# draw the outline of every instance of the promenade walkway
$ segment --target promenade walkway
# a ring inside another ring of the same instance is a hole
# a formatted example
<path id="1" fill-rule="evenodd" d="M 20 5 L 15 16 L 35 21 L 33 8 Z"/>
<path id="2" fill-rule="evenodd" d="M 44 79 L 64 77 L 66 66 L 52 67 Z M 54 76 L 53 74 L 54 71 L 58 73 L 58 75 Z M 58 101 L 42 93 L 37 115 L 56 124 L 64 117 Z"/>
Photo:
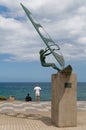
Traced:
<path id="1" fill-rule="evenodd" d="M 77 127 L 71 127 L 59 128 L 53 125 L 51 121 L 51 102 L 30 102 L 16 101 L 11 102 L 9 101 L 1 101 L 0 104 L 0 130 L 86 130 L 86 103 L 85 101 L 81 101 L 77 102 Z"/>

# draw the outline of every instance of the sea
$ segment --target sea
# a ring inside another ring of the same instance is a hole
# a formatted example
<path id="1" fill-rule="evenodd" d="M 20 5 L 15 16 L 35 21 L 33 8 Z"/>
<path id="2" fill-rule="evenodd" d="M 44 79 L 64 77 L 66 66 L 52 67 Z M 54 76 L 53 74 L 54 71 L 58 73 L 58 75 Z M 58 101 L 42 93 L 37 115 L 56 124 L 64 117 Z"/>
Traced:
<path id="1" fill-rule="evenodd" d="M 16 100 L 20 100 L 24 101 L 27 94 L 29 93 L 32 98 L 32 101 L 36 100 L 35 99 L 34 88 L 36 84 L 35 82 L 13 82 L 15 83 L 11 82 L 1 82 L 0 85 L 0 96 L 4 96 L 8 99 L 10 96 L 14 96 Z M 52 87 L 50 86 L 52 86 L 51 82 L 39 82 L 40 87 L 42 88 L 41 95 L 41 101 L 51 101 L 52 96 L 51 95 Z M 86 101 L 86 82 L 78 82 L 77 85 L 77 100 L 80 101 Z"/>

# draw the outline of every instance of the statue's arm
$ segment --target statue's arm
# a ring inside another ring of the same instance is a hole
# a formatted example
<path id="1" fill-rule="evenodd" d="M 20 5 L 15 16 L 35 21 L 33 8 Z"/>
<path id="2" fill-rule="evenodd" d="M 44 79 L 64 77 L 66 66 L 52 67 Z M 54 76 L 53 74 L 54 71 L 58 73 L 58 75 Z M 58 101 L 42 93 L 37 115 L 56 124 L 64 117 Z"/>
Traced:
<path id="1" fill-rule="evenodd" d="M 51 54 L 51 52 L 46 54 L 44 55 L 47 56 Z"/>
<path id="2" fill-rule="evenodd" d="M 48 52 L 50 53 L 45 54 L 45 56 L 49 55 L 53 52 Z M 50 49 L 48 49 L 43 53 L 45 53 Z M 55 50 L 54 48 L 53 51 Z"/>

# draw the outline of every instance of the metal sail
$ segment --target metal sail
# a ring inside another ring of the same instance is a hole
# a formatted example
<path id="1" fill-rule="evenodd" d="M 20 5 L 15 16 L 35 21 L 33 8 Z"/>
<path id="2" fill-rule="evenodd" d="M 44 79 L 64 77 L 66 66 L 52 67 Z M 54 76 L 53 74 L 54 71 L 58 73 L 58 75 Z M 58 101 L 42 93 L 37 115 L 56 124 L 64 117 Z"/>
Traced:
<path id="1" fill-rule="evenodd" d="M 39 28 L 42 28 L 43 30 L 43 28 L 40 24 L 35 22 L 31 16 L 31 12 L 21 3 L 21 5 L 26 14 L 35 28 L 38 33 L 46 45 L 47 47 L 53 55 L 58 62 L 61 66 L 62 67 L 64 67 L 64 58 L 61 54 L 57 54 L 56 51 L 55 53 L 51 47 L 51 45 L 54 46 L 56 46 L 55 42 L 48 36 L 48 38 L 44 37 L 42 33 L 40 32 Z M 59 46 L 57 44 L 58 49 L 56 50 L 60 50 Z"/>

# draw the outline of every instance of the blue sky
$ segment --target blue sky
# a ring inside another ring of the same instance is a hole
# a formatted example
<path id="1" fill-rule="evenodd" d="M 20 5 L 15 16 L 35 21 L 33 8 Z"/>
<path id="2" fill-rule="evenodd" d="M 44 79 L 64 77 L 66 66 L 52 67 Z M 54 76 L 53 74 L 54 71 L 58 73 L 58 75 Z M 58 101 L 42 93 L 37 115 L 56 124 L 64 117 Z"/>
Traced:
<path id="1" fill-rule="evenodd" d="M 86 68 L 85 70 L 86 64 L 86 1 L 84 0 L 75 0 L 77 1 L 71 0 L 72 1 L 66 0 L 46 0 L 17 0 L 0 0 L 0 82 L 33 82 L 31 81 L 38 82 L 42 82 L 51 81 L 51 75 L 57 73 L 54 69 L 42 67 L 40 63 L 39 54 L 40 49 L 45 47 L 45 46 L 39 35 L 37 33 L 21 7 L 20 3 L 24 4 L 32 13 L 33 15 L 37 20 L 47 31 L 52 38 L 60 47 L 65 60 L 65 66 L 66 66 L 71 63 L 73 70 L 73 72 L 77 74 L 77 80 L 81 82 L 81 81 L 85 82 L 86 80 Z M 51 59 L 50 58 L 51 62 L 55 62 Z"/>

